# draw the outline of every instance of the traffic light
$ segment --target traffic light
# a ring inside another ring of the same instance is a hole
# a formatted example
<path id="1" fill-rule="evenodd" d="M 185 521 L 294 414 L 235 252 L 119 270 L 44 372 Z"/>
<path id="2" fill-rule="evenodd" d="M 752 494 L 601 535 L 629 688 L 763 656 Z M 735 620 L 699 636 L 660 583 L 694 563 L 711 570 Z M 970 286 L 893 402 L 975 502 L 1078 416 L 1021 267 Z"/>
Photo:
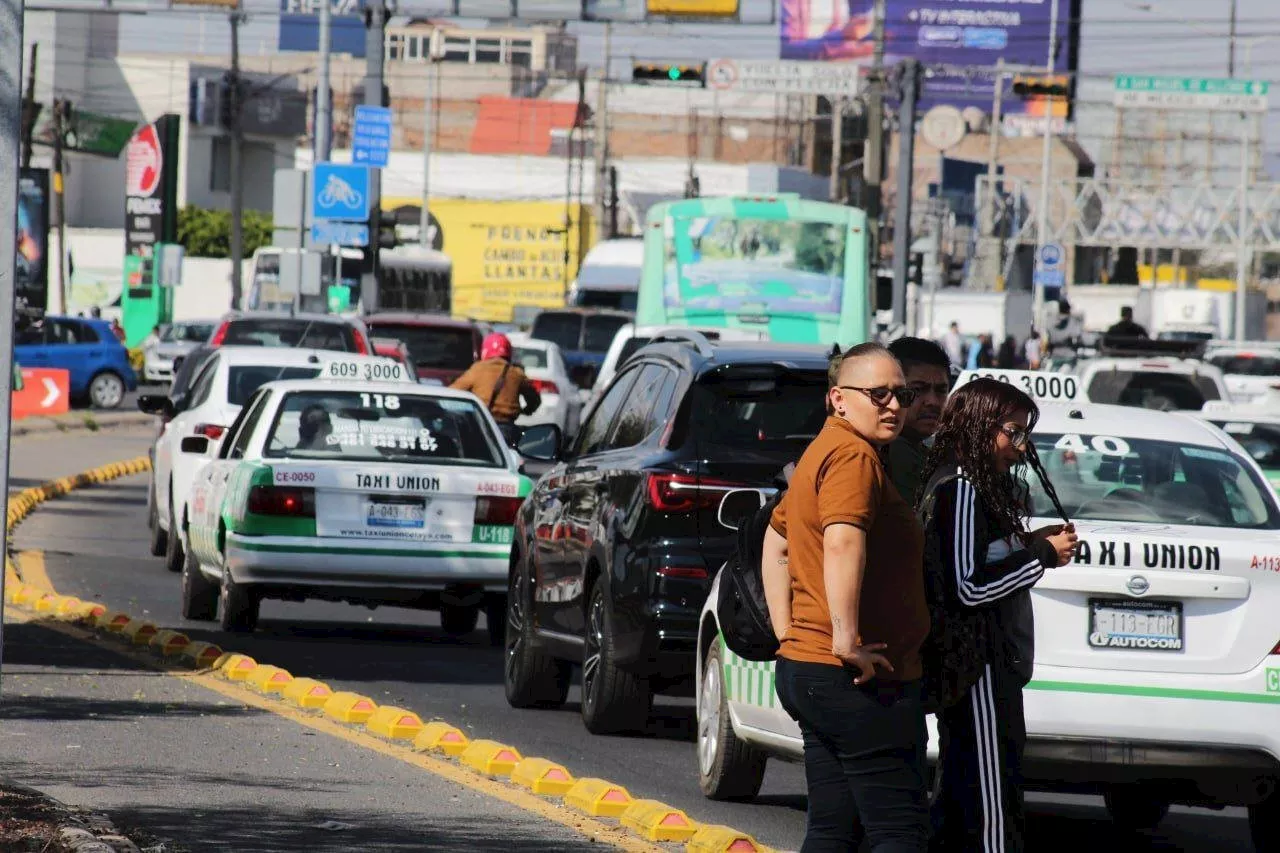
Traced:
<path id="1" fill-rule="evenodd" d="M 1068 97 L 1070 93 L 1070 86 L 1067 76 L 1019 76 L 1014 78 L 1012 85 L 1012 92 L 1021 97 Z"/>
<path id="2" fill-rule="evenodd" d="M 633 63 L 632 83 L 651 85 L 669 85 L 700 88 L 705 86 L 705 64 Z"/>
<path id="3" fill-rule="evenodd" d="M 375 235 L 371 235 L 371 239 L 375 237 L 379 249 L 392 249 L 399 245 L 399 241 L 396 230 L 397 220 L 394 212 L 379 210 L 378 215 L 378 221 Z"/>

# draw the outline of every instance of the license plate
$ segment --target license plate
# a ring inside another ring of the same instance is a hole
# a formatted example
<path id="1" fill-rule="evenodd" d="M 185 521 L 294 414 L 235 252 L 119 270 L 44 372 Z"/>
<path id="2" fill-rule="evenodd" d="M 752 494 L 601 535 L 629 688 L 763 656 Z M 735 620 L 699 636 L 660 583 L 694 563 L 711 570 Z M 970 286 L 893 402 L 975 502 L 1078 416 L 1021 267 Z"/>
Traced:
<path id="1" fill-rule="evenodd" d="M 423 528 L 425 516 L 425 502 L 386 502 L 374 500 L 368 504 L 367 525 L 371 527 L 377 527 L 410 529 Z"/>
<path id="2" fill-rule="evenodd" d="M 1088 643 L 1092 648 L 1152 651 L 1181 651 L 1184 647 L 1184 625 L 1182 602 L 1172 602 L 1090 599 Z"/>

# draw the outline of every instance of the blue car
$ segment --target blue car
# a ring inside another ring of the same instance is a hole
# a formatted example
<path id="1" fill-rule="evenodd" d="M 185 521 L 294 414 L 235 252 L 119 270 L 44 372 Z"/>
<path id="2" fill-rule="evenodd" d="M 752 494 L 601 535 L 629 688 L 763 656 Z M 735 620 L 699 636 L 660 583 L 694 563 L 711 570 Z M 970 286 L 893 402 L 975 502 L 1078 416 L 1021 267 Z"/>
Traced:
<path id="1" fill-rule="evenodd" d="M 137 377 L 130 364 L 126 348 L 116 337 L 109 323 L 99 319 L 47 315 L 40 324 L 18 330 L 14 352 L 15 360 L 24 367 L 66 369 L 69 373 L 70 392 L 73 399 L 86 400 L 96 408 L 113 409 L 120 405 L 126 392 L 137 389 Z"/>

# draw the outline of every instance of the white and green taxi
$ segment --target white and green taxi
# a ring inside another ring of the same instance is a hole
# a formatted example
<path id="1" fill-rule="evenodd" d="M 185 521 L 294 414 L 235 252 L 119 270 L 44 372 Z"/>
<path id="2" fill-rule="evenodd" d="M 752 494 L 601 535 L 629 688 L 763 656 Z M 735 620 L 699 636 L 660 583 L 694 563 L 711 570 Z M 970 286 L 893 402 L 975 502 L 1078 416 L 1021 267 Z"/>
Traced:
<path id="1" fill-rule="evenodd" d="M 504 444 L 496 422 L 475 395 L 411 382 L 369 382 L 326 373 L 325 378 L 264 384 L 249 400 L 193 484 L 186 513 L 188 544 L 182 575 L 182 614 L 189 619 L 219 619 L 224 631 L 254 630 L 262 599 L 342 601 L 372 606 L 382 604 L 439 610 L 444 631 L 460 635 L 475 629 L 481 607 L 493 607 L 490 634 L 500 635 L 513 523 L 532 482 L 519 472 L 520 458 Z"/>
<path id="2" fill-rule="evenodd" d="M 1076 387 L 1057 383 L 1058 395 L 1040 399 L 1042 414 L 1032 438 L 1061 502 L 1081 536 L 1073 563 L 1047 572 L 1033 591 L 1036 635 L 1035 674 L 1024 695 L 1028 738 L 1024 767 L 1028 788 L 1102 793 L 1114 820 L 1127 828 L 1153 827 L 1174 803 L 1247 807 L 1257 850 L 1280 850 L 1280 503 L 1252 456 L 1229 435 L 1193 415 L 1087 403 Z M 800 761 L 803 751 L 797 726 L 781 707 L 774 690 L 773 664 L 743 661 L 723 646 L 716 617 L 719 577 L 703 610 L 698 647 L 698 761 L 702 790 L 711 798 L 755 796 L 768 756 Z M 1059 520 L 1034 475 L 1028 474 L 1034 527 Z M 1007 371 L 1005 380 L 1026 388 L 1021 372 Z M 1033 393 L 1042 375 L 1026 376 Z"/>

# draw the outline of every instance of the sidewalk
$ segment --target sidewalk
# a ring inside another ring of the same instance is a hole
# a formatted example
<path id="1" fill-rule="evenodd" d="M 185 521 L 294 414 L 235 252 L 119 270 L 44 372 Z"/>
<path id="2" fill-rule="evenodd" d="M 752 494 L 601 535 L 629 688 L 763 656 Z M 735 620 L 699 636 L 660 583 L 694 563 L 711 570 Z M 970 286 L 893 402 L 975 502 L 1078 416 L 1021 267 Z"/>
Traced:
<path id="1" fill-rule="evenodd" d="M 6 607 L 3 701 L 0 705 L 0 749 L 6 757 L 5 774 L 63 802 L 107 813 L 125 834 L 135 827 L 166 843 L 165 851 L 423 851 L 599 850 L 602 846 L 568 828 L 376 752 L 307 729 L 283 717 L 241 704 L 180 677 L 147 669 L 134 660 L 26 619 L 25 615 Z"/>

